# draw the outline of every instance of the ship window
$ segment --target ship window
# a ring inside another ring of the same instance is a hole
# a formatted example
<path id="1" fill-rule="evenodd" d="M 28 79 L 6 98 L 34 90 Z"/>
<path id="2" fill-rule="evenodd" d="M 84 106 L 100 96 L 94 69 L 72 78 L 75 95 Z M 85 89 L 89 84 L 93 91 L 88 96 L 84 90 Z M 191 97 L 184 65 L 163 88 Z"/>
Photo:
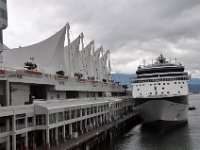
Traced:
<path id="1" fill-rule="evenodd" d="M 184 88 L 182 86 L 179 88 Z"/>
<path id="2" fill-rule="evenodd" d="M 185 83 L 183 82 L 182 82 L 183 84 Z"/>
<path id="3" fill-rule="evenodd" d="M 167 94 L 171 93 L 169 92 L 168 90 Z"/>
<path id="4" fill-rule="evenodd" d="M 139 94 L 142 95 L 142 93 Z"/>
<path id="5" fill-rule="evenodd" d="M 177 92 L 180 94 L 180 91 Z"/>
<path id="6" fill-rule="evenodd" d="M 164 87 L 161 88 L 164 90 Z"/>
<path id="7" fill-rule="evenodd" d="M 169 83 L 166 84 L 169 85 Z"/>
<path id="8" fill-rule="evenodd" d="M 176 82 L 173 83 L 176 84 Z"/>
<path id="9" fill-rule="evenodd" d="M 157 87 L 154 87 L 155 90 L 157 90 Z"/>
<path id="10" fill-rule="evenodd" d="M 139 91 L 139 89 L 136 90 Z"/>
<path id="11" fill-rule="evenodd" d="M 162 84 L 165 85 L 165 83 Z"/>
<path id="12" fill-rule="evenodd" d="M 161 92 L 162 96 L 164 93 L 165 92 Z"/>
<path id="13" fill-rule="evenodd" d="M 150 92 L 150 94 L 151 96 L 152 92 Z"/>
<path id="14" fill-rule="evenodd" d="M 157 84 L 160 85 L 160 83 Z"/>
<path id="15" fill-rule="evenodd" d="M 180 82 L 177 83 L 182 84 Z"/>
<path id="16" fill-rule="evenodd" d="M 149 85 L 152 86 L 152 84 Z"/>

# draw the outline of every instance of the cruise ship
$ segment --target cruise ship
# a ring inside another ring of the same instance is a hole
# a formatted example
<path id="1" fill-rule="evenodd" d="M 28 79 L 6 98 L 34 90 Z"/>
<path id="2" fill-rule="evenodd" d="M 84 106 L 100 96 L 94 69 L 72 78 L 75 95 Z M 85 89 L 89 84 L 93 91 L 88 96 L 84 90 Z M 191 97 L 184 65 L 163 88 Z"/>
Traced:
<path id="1" fill-rule="evenodd" d="M 83 32 L 71 41 L 70 30 L 70 26 L 68 23 L 55 34 L 43 41 L 32 45 L 11 49 L 4 49 L 2 32 L 7 26 L 7 13 L 6 0 L 0 0 L 0 6 L 2 15 L 0 15 L 0 24 L 1 38 L 0 43 L 1 47 L 0 62 L 0 150 L 21 150 L 50 149 L 70 139 L 76 138 L 94 129 L 117 120 L 123 117 L 128 113 L 132 111 L 134 105 L 132 100 L 127 99 L 125 86 L 111 80 L 110 67 L 109 51 L 104 52 L 102 45 L 97 49 L 95 49 L 95 43 L 93 40 L 84 47 Z M 66 34 L 68 44 L 64 46 Z"/>
<path id="2" fill-rule="evenodd" d="M 144 125 L 147 125 L 148 127 L 152 127 L 157 130 L 162 131 L 169 129 L 177 125 L 182 123 L 186 123 L 188 119 L 187 117 L 188 103 L 188 84 L 189 76 L 187 72 L 184 72 L 185 67 L 181 63 L 176 60 L 174 64 L 170 61 L 166 61 L 166 57 L 165 59 L 162 54 L 156 60 L 156 62 L 148 65 L 140 65 L 137 70 L 133 82 L 133 89 L 132 94 L 136 104 L 140 111 L 141 118 L 143 119 Z"/>

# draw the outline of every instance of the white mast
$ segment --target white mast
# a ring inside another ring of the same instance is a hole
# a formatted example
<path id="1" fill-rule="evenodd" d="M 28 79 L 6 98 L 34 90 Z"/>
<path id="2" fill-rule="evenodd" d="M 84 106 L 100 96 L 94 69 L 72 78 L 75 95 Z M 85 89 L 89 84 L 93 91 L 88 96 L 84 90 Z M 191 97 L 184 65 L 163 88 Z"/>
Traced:
<path id="1" fill-rule="evenodd" d="M 107 51 L 108 61 L 108 80 L 111 80 L 111 68 L 110 55 L 110 50 Z"/>
<path id="2" fill-rule="evenodd" d="M 66 25 L 67 29 L 67 33 L 68 45 L 68 57 L 69 67 L 68 65 L 69 69 L 69 75 L 72 76 L 74 75 L 71 75 L 71 56 L 70 58 L 71 53 L 70 42 L 70 32 L 69 34 L 70 26 L 68 22 Z"/>
<path id="3" fill-rule="evenodd" d="M 84 34 L 81 32 L 80 36 L 82 45 L 82 49 L 84 49 L 84 41 L 83 43 Z"/>

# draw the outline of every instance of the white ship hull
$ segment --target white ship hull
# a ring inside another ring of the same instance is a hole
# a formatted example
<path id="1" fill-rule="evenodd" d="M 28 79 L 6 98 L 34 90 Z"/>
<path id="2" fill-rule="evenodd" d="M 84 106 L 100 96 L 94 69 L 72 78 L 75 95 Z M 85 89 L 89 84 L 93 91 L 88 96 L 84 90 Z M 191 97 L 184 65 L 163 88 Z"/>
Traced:
<path id="1" fill-rule="evenodd" d="M 187 118 L 188 104 L 186 103 L 178 103 L 161 99 L 155 99 L 157 100 L 153 100 L 147 101 L 144 103 L 140 105 L 141 118 L 143 119 L 144 124 L 149 125 L 156 129 L 161 130 L 163 130 L 168 129 L 180 124 L 185 123 L 187 122 L 188 116 Z"/>

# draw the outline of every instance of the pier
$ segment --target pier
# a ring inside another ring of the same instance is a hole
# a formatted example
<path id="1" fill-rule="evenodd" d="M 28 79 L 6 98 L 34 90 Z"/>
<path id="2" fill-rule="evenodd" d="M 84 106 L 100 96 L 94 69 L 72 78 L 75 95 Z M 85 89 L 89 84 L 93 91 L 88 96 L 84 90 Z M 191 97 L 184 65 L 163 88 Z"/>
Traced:
<path id="1" fill-rule="evenodd" d="M 57 146 L 51 147 L 50 150 L 74 150 L 79 149 L 88 150 L 92 148 L 98 147 L 100 143 L 104 143 L 108 141 L 112 141 L 115 137 L 123 133 L 128 129 L 130 129 L 136 125 L 140 123 L 139 113 L 138 112 L 134 112 L 124 116 L 124 117 L 113 122 L 102 126 L 93 130 L 83 134 L 76 138 L 68 140 L 65 142 L 61 143 Z M 42 149 L 43 148 L 39 149 L 42 150 Z"/>

